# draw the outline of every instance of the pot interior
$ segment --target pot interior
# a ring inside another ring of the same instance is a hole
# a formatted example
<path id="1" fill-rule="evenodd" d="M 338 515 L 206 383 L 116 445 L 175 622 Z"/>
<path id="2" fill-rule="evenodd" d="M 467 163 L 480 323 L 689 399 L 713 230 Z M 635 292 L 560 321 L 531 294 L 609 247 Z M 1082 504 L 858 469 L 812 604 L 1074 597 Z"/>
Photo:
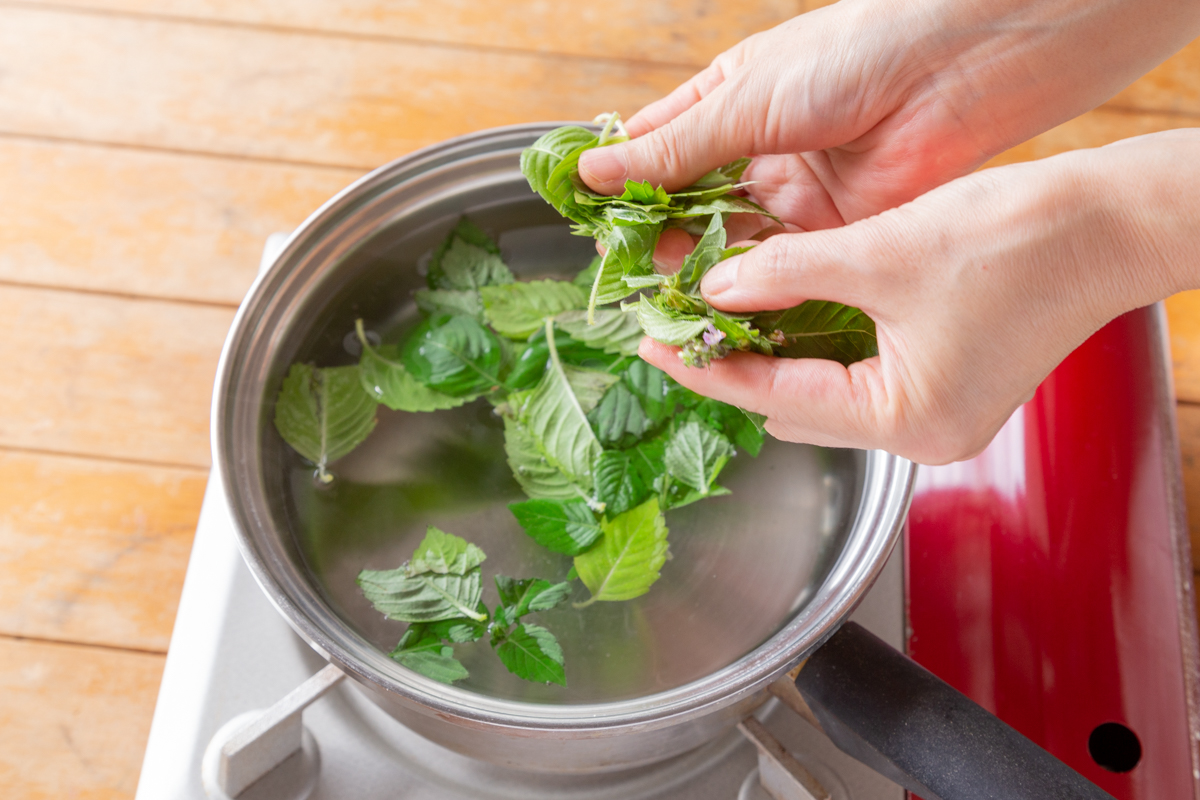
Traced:
<path id="1" fill-rule="evenodd" d="M 385 343 L 397 342 L 420 318 L 411 293 L 422 287 L 429 255 L 463 213 L 495 238 L 516 277 L 573 277 L 595 254 L 591 240 L 571 235 L 567 224 L 511 172 L 508 180 L 481 187 L 450 188 L 381 222 L 324 268 L 277 346 L 261 414 L 262 477 L 275 520 L 298 567 L 345 626 L 386 654 L 396 645 L 407 624 L 384 619 L 364 598 L 354 580 L 360 569 L 393 569 L 409 558 L 429 524 L 463 537 L 484 549 L 484 601 L 495 606 L 494 574 L 564 580 L 572 559 L 544 550 L 526 536 L 506 506 L 525 498 L 504 457 L 502 422 L 483 398 L 455 410 L 415 414 L 379 407 L 377 428 L 365 443 L 331 467 L 333 485 L 317 485 L 310 466 L 282 441 L 271 424 L 275 394 L 290 362 L 302 361 L 328 367 L 357 363 L 358 348 L 352 332 L 357 317 Z M 733 663 L 769 639 L 816 595 L 842 551 L 859 509 L 867 454 L 779 442 L 770 437 L 757 459 L 739 452 L 718 481 L 732 493 L 667 512 L 671 555 L 650 593 L 629 602 L 596 603 L 580 610 L 567 606 L 538 615 L 537 622 L 552 630 L 564 649 L 567 687 L 528 683 L 509 674 L 484 641 L 455 647 L 471 675 L 457 686 L 495 698 L 543 704 L 593 704 L 643 697 L 686 685 Z M 580 585 L 575 600 L 587 599 Z"/>

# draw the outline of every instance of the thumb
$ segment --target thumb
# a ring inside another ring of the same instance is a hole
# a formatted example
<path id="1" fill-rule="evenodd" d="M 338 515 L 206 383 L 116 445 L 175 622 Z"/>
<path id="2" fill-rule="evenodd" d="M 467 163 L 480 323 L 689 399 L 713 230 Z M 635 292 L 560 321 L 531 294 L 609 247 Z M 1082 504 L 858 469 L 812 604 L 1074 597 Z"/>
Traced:
<path id="1" fill-rule="evenodd" d="M 864 223 L 856 223 L 838 229 L 775 235 L 742 254 L 731 257 L 715 265 L 702 279 L 701 292 L 706 301 L 716 308 L 731 312 L 775 310 L 789 308 L 811 299 L 833 301 L 859 307 L 871 304 L 877 258 Z"/>
<path id="2" fill-rule="evenodd" d="M 754 138 L 750 126 L 738 124 L 738 115 L 732 107 L 736 93 L 731 90 L 736 80 L 724 83 L 665 124 L 641 136 L 624 143 L 594 148 L 582 154 L 579 162 L 580 176 L 589 187 L 602 194 L 617 194 L 623 191 L 626 180 L 646 181 L 672 192 L 685 187 L 712 170 L 754 151 Z"/>

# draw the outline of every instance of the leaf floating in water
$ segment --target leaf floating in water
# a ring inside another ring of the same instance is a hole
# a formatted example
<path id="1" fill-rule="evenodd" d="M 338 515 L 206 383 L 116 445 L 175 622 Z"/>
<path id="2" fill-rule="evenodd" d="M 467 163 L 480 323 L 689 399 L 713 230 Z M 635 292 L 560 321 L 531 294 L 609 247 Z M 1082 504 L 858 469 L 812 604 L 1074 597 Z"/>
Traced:
<path id="1" fill-rule="evenodd" d="M 320 481 L 327 483 L 333 479 L 327 470 L 328 465 L 350 452 L 368 436 L 375 427 L 376 401 L 363 390 L 358 366 L 317 369 L 306 364 L 294 364 L 285 378 L 275 407 L 274 424 L 281 437 L 301 455 L 316 465 Z"/>
<path id="2" fill-rule="evenodd" d="M 603 535 L 598 544 L 586 553 L 575 557 L 574 564 L 580 578 L 592 594 L 591 599 L 577 606 L 583 607 L 597 601 L 614 601 L 631 599 L 646 593 L 659 576 L 659 571 L 666 560 L 668 531 L 656 497 L 602 524 Z"/>

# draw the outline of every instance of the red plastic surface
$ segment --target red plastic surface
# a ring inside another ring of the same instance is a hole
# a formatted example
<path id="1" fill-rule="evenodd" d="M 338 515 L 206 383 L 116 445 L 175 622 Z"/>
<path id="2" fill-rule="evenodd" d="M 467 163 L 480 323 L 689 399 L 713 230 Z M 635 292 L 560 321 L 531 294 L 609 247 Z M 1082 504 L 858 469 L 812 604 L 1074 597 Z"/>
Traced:
<path id="1" fill-rule="evenodd" d="M 1121 800 L 1163 800 L 1194 797 L 1175 555 L 1167 479 L 1178 455 L 1162 421 L 1165 387 L 1155 382 L 1153 364 L 1162 355 L 1152 309 L 1143 309 L 1114 320 L 1071 355 L 1040 387 L 1034 399 L 1017 411 L 987 450 L 972 461 L 920 470 L 906 538 L 911 656 Z M 1129 773 L 1115 774 L 1099 767 L 1088 754 L 1087 739 L 1097 724 L 1121 722 L 1138 735 L 1144 755 Z"/>

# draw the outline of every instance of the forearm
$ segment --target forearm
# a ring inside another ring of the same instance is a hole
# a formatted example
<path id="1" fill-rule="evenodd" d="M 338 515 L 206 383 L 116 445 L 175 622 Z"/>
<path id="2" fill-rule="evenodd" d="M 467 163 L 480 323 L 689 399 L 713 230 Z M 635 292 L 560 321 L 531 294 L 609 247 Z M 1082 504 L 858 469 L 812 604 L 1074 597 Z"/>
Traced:
<path id="1" fill-rule="evenodd" d="M 876 28 L 881 16 L 893 27 L 879 60 L 906 74 L 903 90 L 916 95 L 928 94 L 944 103 L 908 103 L 917 113 L 952 114 L 976 143 L 985 159 L 1101 104 L 1200 35 L 1200 3 L 1195 0 L 841 0 L 845 16 L 864 29 Z"/>
<path id="2" fill-rule="evenodd" d="M 1114 264 L 1113 288 L 1123 293 L 1110 301 L 1117 313 L 1164 298 L 1180 291 L 1200 288 L 1200 129 L 1182 129 L 1128 139 L 1105 147 L 1072 154 L 1084 187 L 1117 232 L 1119 263 Z"/>

